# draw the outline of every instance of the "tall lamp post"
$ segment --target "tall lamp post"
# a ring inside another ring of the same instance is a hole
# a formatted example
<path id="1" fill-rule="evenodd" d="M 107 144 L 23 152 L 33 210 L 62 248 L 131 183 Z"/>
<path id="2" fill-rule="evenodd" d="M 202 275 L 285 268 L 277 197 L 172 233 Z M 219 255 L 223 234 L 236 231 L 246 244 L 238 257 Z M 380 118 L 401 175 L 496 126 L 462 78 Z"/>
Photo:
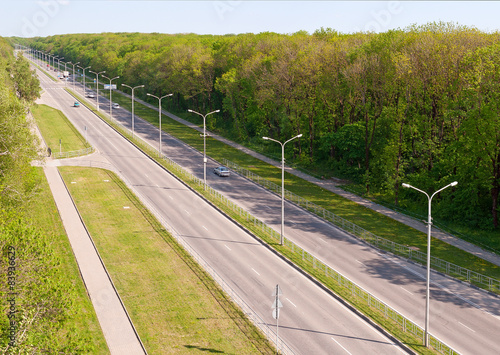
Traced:
<path id="1" fill-rule="evenodd" d="M 132 138 L 134 138 L 134 100 L 134 90 L 137 88 L 141 88 L 145 86 L 146 85 L 141 85 L 133 87 L 130 86 L 122 83 L 121 85 L 130 88 L 132 91 Z"/>
<path id="2" fill-rule="evenodd" d="M 59 57 L 57 58 L 58 64 L 58 72 L 60 72 L 60 60 L 64 59 L 64 57 Z"/>
<path id="3" fill-rule="evenodd" d="M 50 72 L 51 62 L 50 64 L 51 58 L 52 56 L 53 58 L 53 55 L 49 53 L 47 54 L 48 58 L 48 65 L 49 69 L 48 69 Z"/>
<path id="4" fill-rule="evenodd" d="M 85 78 L 85 70 L 91 68 L 91 66 L 85 67 L 85 68 L 78 65 L 78 67 L 82 69 L 83 71 L 83 82 L 84 96 L 84 98 L 86 93 Z"/>
<path id="5" fill-rule="evenodd" d="M 72 77 L 73 85 L 73 89 L 75 92 L 75 66 L 81 63 L 79 62 L 73 64 L 72 62 L 67 62 L 73 66 L 73 72 L 72 70 L 73 78 Z"/>
<path id="6" fill-rule="evenodd" d="M 203 128 L 204 148 L 203 154 L 204 172 L 204 188 L 206 191 L 206 167 L 207 163 L 206 152 L 206 117 L 211 114 L 220 112 L 220 110 L 216 110 L 208 113 L 204 115 L 195 111 L 188 109 L 188 112 L 194 113 L 202 117 L 203 119 Z"/>
<path id="7" fill-rule="evenodd" d="M 155 98 L 158 99 L 159 103 L 159 146 L 158 151 L 160 159 L 161 157 L 161 138 L 162 134 L 161 123 L 161 117 L 162 113 L 161 104 L 161 100 L 166 97 L 173 96 L 173 94 L 168 94 L 161 97 L 159 97 L 149 93 L 147 93 L 147 96 L 150 96 Z"/>
<path id="8" fill-rule="evenodd" d="M 119 76 L 112 78 L 111 79 L 103 75 L 102 76 L 110 81 L 109 87 L 110 95 L 110 100 L 109 98 L 110 104 L 110 117 L 112 120 L 112 86 L 111 82 L 114 80 L 119 78 Z"/>
<path id="9" fill-rule="evenodd" d="M 302 133 L 288 140 L 283 143 L 277 140 L 267 137 L 263 137 L 264 140 L 270 140 L 280 144 L 282 148 L 282 186 L 281 190 L 282 194 L 281 205 L 281 210 L 282 214 L 281 219 L 281 228 L 280 241 L 280 245 L 283 245 L 284 241 L 284 162 L 285 164 L 284 148 L 286 144 L 287 143 L 297 138 L 298 138 L 302 137 Z"/>
<path id="10" fill-rule="evenodd" d="M 433 193 L 430 197 L 427 193 L 411 185 L 404 183 L 401 185 L 405 188 L 410 188 L 424 194 L 428 199 L 428 218 L 427 225 L 428 229 L 427 234 L 427 269 L 426 292 L 425 331 L 425 346 L 429 348 L 429 339 L 428 335 L 429 325 L 429 319 L 430 287 L 430 270 L 431 256 L 430 258 L 431 250 L 431 230 L 432 226 L 431 207 L 431 202 L 433 198 L 436 194 L 449 187 L 456 186 L 459 182 L 455 181 L 451 183 Z"/>
<path id="11" fill-rule="evenodd" d="M 89 70 L 89 72 L 93 73 L 95 74 L 97 79 L 96 88 L 96 107 L 98 112 L 99 110 L 99 101 L 98 96 L 99 98 L 99 91 L 98 93 L 99 88 L 98 86 L 99 82 L 98 77 L 99 79 L 99 74 L 107 73 L 105 72 L 107 71 L 95 72 Z"/>

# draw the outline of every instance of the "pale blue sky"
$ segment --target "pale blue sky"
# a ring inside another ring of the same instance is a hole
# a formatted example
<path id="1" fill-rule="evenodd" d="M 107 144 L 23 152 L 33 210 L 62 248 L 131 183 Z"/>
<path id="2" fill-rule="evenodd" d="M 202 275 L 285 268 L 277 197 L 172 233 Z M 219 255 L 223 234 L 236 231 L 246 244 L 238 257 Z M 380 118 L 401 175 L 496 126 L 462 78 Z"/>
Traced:
<path id="1" fill-rule="evenodd" d="M 362 31 L 372 31 L 379 32 L 395 28 L 403 28 L 413 24 L 423 24 L 433 21 L 455 22 L 464 25 L 476 27 L 483 31 L 490 32 L 500 30 L 500 2 L 492 1 L 306 1 L 223 0 L 215 1 L 128 0 L 124 1 L 112 0 L 95 1 L 91 0 L 0 0 L 0 36 L 19 36 L 28 37 L 70 33 L 131 32 L 189 33 L 205 34 L 254 33 L 269 31 L 281 33 L 291 33 L 303 30 L 312 33 L 317 29 L 330 27 L 340 32 L 347 33 Z"/>

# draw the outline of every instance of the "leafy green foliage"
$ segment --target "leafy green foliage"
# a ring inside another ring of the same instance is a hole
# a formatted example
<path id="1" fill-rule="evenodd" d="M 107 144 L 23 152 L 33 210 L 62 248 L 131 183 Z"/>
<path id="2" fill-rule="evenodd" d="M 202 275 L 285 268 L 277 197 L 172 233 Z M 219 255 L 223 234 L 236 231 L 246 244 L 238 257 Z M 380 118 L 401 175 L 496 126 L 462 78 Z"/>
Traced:
<path id="1" fill-rule="evenodd" d="M 59 353 L 95 353 L 94 343 L 99 343 L 102 350 L 103 340 L 91 341 L 91 332 L 77 328 L 89 326 L 95 330 L 97 321 L 92 325 L 82 313 L 91 310 L 88 299 L 86 306 L 82 308 L 81 294 L 85 295 L 72 255 L 68 260 L 67 251 L 58 244 L 66 237 L 64 233 L 54 233 L 36 225 L 36 216 L 43 215 L 44 222 L 58 216 L 54 204 L 49 215 L 44 215 L 47 199 L 53 204 L 50 194 L 41 201 L 37 198 L 49 188 L 46 184 L 41 190 L 42 178 L 36 168 L 31 167 L 30 163 L 38 157 L 38 139 L 32 134 L 27 113 L 33 100 L 37 98 L 40 89 L 38 80 L 29 69 L 28 62 L 21 56 L 15 59 L 10 46 L 0 37 L 0 281 L 0 297 L 2 301 L 0 309 L 0 353 L 5 354 Z M 73 267 L 73 274 L 68 270 L 68 266 Z M 64 262 L 59 255 L 66 255 Z M 74 303 L 79 297 L 81 302 Z"/>
<path id="2" fill-rule="evenodd" d="M 293 143 L 286 153 L 288 162 L 297 162 L 323 176 L 341 176 L 363 185 L 366 193 L 382 195 L 406 206 L 416 196 L 400 189 L 403 180 L 431 192 L 454 180 L 460 181 L 455 193 L 464 195 L 460 198 L 452 192 L 446 197 L 435 199 L 436 214 L 470 226 L 486 229 L 498 227 L 498 172 L 494 150 L 497 125 L 483 126 L 496 114 L 498 99 L 493 94 L 498 55 L 494 45 L 499 39 L 499 33 L 487 33 L 451 23 L 431 23 L 377 34 L 373 33 L 341 34 L 331 29 L 320 29 L 312 35 L 302 32 L 286 35 L 269 33 L 216 36 L 185 34 L 174 35 L 126 33 L 86 35 L 76 34 L 33 39 L 30 45 L 37 49 L 51 52 L 121 77 L 121 81 L 129 85 L 147 85 L 137 96 L 147 100 L 146 92 L 157 94 L 175 93 L 170 109 L 183 113 L 189 108 L 204 112 L 222 108 L 223 116 L 209 121 L 210 128 L 239 142 L 258 148 L 271 156 L 277 147 L 261 144 L 261 136 L 268 136 L 283 141 L 302 132 L 303 137 Z M 475 146 L 475 158 L 463 156 L 463 148 L 471 144 Z M 475 203 L 464 206 L 464 196 L 469 196 Z M 475 133 L 493 129 L 494 134 Z"/>

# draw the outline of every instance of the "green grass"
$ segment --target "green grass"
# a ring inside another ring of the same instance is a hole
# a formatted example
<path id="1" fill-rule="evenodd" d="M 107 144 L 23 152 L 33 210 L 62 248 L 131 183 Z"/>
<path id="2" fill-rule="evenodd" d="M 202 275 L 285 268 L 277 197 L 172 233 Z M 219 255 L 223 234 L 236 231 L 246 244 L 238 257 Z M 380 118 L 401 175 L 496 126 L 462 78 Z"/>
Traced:
<path id="1" fill-rule="evenodd" d="M 98 169 L 63 167 L 61 172 L 65 180 L 114 282 L 148 351 L 153 354 L 178 354 L 197 353 L 201 351 L 232 354 L 274 353 L 272 347 L 207 275 L 159 224 L 115 175 L 107 171 Z"/>
<path id="2" fill-rule="evenodd" d="M 285 173 L 285 188 L 290 191 L 343 218 L 381 237 L 403 245 L 414 247 L 424 252 L 426 251 L 427 235 L 408 226 L 342 197 L 313 183 L 304 180 L 292 174 Z M 212 138 L 207 137 L 207 155 L 219 161 L 227 159 L 276 184 L 281 185 L 281 169 L 266 163 Z M 500 279 L 500 267 L 484 260 L 438 239 L 433 238 L 431 244 L 431 255 L 490 277 Z M 200 151 L 203 151 L 203 141 L 198 132 L 164 115 L 162 115 L 162 130 L 180 139 Z M 140 103 L 136 102 L 134 106 L 135 114 L 158 127 L 158 112 Z M 127 110 L 131 110 L 131 99 L 116 92 L 113 95 L 113 102 L 117 102 Z M 190 113 L 177 113 L 185 119 Z"/>
<path id="3" fill-rule="evenodd" d="M 250 230 L 259 238 L 273 247 L 286 257 L 291 260 L 308 273 L 317 278 L 317 279 L 369 317 L 374 320 L 406 344 L 411 347 L 419 353 L 426 354 L 434 353 L 433 350 L 426 349 L 421 343 L 421 339 L 416 338 L 407 332 L 402 331 L 401 326 L 389 319 L 384 314 L 377 310 L 369 307 L 363 301 L 356 297 L 342 286 L 338 284 L 331 278 L 325 277 L 324 271 L 317 269 L 311 262 L 305 261 L 294 253 L 289 248 L 280 246 L 275 239 L 265 233 L 251 222 L 249 223 L 246 219 L 241 217 L 229 207 L 215 199 L 208 193 L 206 193 L 200 185 L 190 179 L 189 175 L 178 169 L 171 166 L 163 160 L 159 162 L 188 184 L 199 193 L 203 195 L 211 201 L 235 220 Z M 148 145 L 136 139 L 135 143 L 152 157 L 156 157 L 156 151 Z M 130 138 L 130 134 L 119 126 L 115 126 L 119 131 Z M 105 119 L 104 115 L 100 115 Z"/>
<path id="4" fill-rule="evenodd" d="M 62 152 L 67 152 L 80 150 L 89 147 L 84 138 L 69 121 L 62 112 L 46 105 L 35 105 L 32 109 L 32 113 L 48 147 L 50 147 L 53 152 L 59 152 L 60 148 L 60 140 Z"/>
<path id="5" fill-rule="evenodd" d="M 47 181 L 41 168 L 33 168 L 40 185 L 39 191 L 29 203 L 25 214 L 31 218 L 31 223 L 49 236 L 51 236 L 52 244 L 52 249 L 56 254 L 56 256 L 61 262 L 59 266 L 61 272 L 72 283 L 72 289 L 68 294 L 73 298 L 74 308 L 76 312 L 72 314 L 70 318 L 66 320 L 64 328 L 59 335 L 61 338 L 61 342 L 64 342 L 64 337 L 69 336 L 73 337 L 78 336 L 85 338 L 92 339 L 92 343 L 94 347 L 92 354 L 110 354 L 107 346 L 93 307 L 81 278 L 78 266 L 74 257 L 71 247 L 54 201 Z"/>

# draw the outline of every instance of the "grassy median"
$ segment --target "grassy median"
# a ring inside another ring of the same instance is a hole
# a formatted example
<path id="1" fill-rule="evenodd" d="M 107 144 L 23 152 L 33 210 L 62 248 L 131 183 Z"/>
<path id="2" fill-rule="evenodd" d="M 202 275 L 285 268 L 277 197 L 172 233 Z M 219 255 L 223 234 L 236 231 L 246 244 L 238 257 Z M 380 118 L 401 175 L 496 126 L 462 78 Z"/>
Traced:
<path id="1" fill-rule="evenodd" d="M 56 258 L 60 261 L 59 270 L 72 285 L 71 289 L 67 290 L 68 297 L 71 299 L 72 307 L 71 317 L 65 320 L 64 327 L 58 334 L 53 334 L 52 337 L 59 337 L 61 344 L 64 344 L 68 338 L 91 340 L 91 354 L 110 354 L 108 349 L 95 312 L 83 282 L 71 247 L 47 182 L 41 168 L 33 168 L 39 184 L 39 188 L 38 193 L 29 201 L 25 214 L 31 218 L 31 223 L 50 237 L 51 243 L 50 249 L 54 253 Z"/>
<path id="2" fill-rule="evenodd" d="M 426 252 L 427 236 L 423 233 L 338 195 L 317 185 L 302 179 L 292 174 L 285 173 L 285 188 L 290 191 L 343 218 L 381 237 L 402 245 L 410 246 Z M 276 184 L 281 185 L 281 169 L 262 161 L 211 137 L 207 137 L 207 155 L 219 161 L 226 159 L 231 161 Z M 438 239 L 433 238 L 431 244 L 431 255 L 462 267 L 496 279 L 500 279 L 500 267 L 484 260 Z M 199 150 L 203 151 L 203 140 L 198 132 L 164 115 L 162 115 L 162 129 L 166 132 Z M 158 127 L 158 112 L 136 101 L 134 108 L 136 114 L 152 124 Z M 131 110 L 131 99 L 117 92 L 113 92 L 113 102 L 117 102 L 127 110 Z M 190 114 L 180 114 L 185 117 Z M 106 91 L 101 92 L 106 95 Z"/>
<path id="3" fill-rule="evenodd" d="M 65 115 L 61 111 L 46 105 L 37 105 L 32 108 L 32 112 L 36 122 L 48 147 L 50 147 L 53 152 L 59 152 L 60 149 L 63 152 L 76 151 L 89 147 L 85 139 L 69 121 Z"/>
<path id="4" fill-rule="evenodd" d="M 274 350 L 269 343 L 207 275 L 161 226 L 113 173 L 99 169 L 63 167 L 61 173 L 79 209 L 120 295 L 148 352 L 155 354 L 217 353 L 238 354 L 273 354 Z"/>

